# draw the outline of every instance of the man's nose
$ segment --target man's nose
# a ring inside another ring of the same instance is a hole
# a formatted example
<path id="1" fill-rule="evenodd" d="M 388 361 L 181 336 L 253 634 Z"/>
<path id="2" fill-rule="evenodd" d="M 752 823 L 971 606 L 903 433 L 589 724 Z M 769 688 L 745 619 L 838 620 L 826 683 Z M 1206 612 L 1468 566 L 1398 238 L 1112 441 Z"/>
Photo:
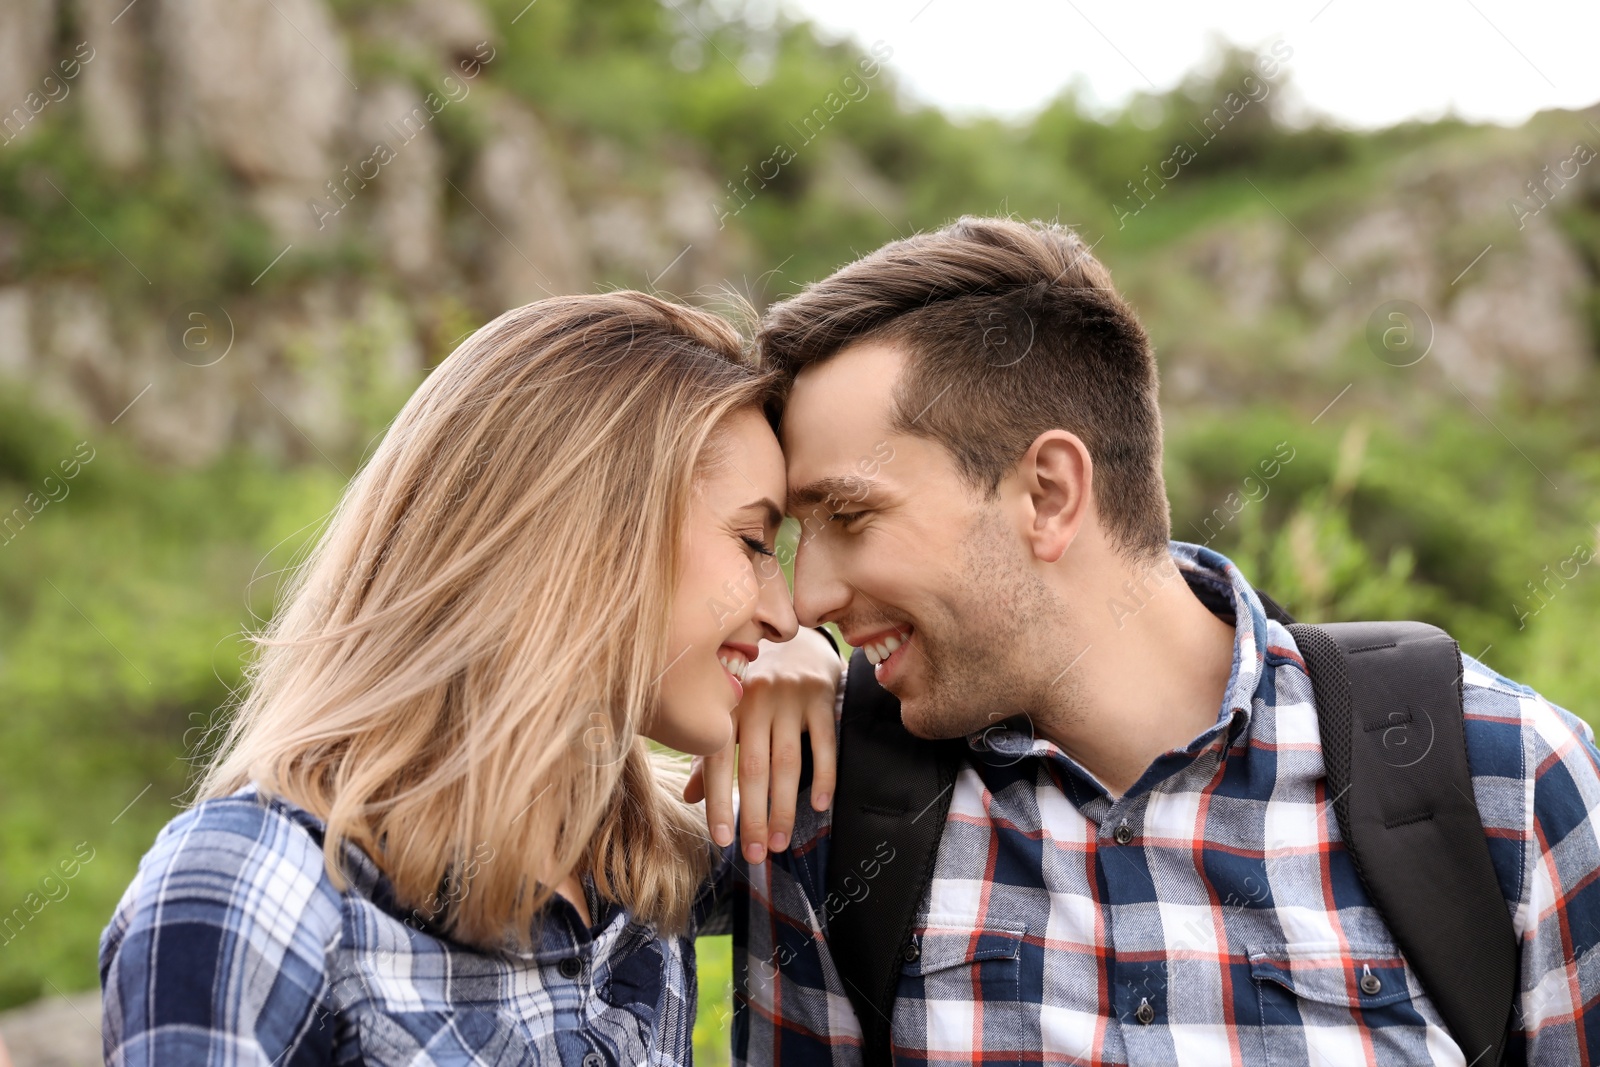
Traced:
<path id="1" fill-rule="evenodd" d="M 850 601 L 850 586 L 838 572 L 836 564 L 825 546 L 803 529 L 797 548 L 794 565 L 794 611 L 801 625 L 812 628 L 842 616 Z"/>

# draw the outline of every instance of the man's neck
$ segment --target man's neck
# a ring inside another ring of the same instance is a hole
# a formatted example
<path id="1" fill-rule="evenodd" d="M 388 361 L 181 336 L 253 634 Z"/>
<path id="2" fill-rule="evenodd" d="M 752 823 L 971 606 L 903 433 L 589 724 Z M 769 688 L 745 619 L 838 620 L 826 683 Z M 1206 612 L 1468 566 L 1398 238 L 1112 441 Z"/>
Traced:
<path id="1" fill-rule="evenodd" d="M 1122 574 L 1108 581 L 1098 597 L 1084 599 L 1096 613 L 1105 605 L 1104 623 L 1081 629 L 1089 643 L 1071 669 L 1075 679 L 1062 689 L 1065 706 L 1039 717 L 1036 732 L 1059 746 L 1092 773 L 1115 798 L 1128 791 L 1158 756 L 1184 746 L 1217 722 L 1231 672 L 1236 629 L 1217 617 L 1198 599 L 1172 563 L 1172 571 L 1141 572 L 1131 596 Z"/>

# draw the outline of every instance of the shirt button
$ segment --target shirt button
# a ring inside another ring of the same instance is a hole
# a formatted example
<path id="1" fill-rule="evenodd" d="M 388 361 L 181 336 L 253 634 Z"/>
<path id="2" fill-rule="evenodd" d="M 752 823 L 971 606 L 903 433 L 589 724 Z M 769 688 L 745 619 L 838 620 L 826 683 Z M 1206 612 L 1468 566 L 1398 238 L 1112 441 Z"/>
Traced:
<path id="1" fill-rule="evenodd" d="M 1382 987 L 1381 980 L 1375 975 L 1368 970 L 1364 975 L 1360 981 L 1360 987 L 1362 992 L 1370 996 L 1379 993 Z"/>
<path id="2" fill-rule="evenodd" d="M 584 1056 L 582 1062 L 582 1067 L 605 1067 L 605 1062 L 603 1057 L 596 1052 L 591 1051 Z"/>
<path id="3" fill-rule="evenodd" d="M 1134 835 L 1132 830 L 1124 820 L 1114 831 L 1114 839 L 1118 844 L 1125 845 L 1131 841 Z"/>
<path id="4" fill-rule="evenodd" d="M 920 956 L 920 945 L 914 937 L 913 940 L 907 944 L 902 953 L 904 959 L 908 962 L 916 961 Z"/>
<path id="5" fill-rule="evenodd" d="M 1135 1014 L 1137 1019 L 1141 1024 L 1148 1025 L 1155 1019 L 1155 1012 L 1153 1008 L 1150 1004 L 1148 998 L 1142 998 L 1141 1003 Z"/>
<path id="6" fill-rule="evenodd" d="M 582 971 L 582 962 L 576 957 L 568 957 L 561 960 L 558 965 L 558 970 L 562 977 L 570 980 L 578 977 Z"/>

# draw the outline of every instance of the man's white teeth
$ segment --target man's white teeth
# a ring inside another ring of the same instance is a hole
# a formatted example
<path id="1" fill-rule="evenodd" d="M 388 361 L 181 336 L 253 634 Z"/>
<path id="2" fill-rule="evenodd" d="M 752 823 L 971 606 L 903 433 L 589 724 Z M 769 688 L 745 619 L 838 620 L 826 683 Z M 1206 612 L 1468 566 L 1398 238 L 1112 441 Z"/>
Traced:
<path id="1" fill-rule="evenodd" d="M 719 656 L 719 662 L 736 678 L 743 683 L 750 662 L 739 657 L 731 656 Z"/>
<path id="2" fill-rule="evenodd" d="M 875 666 L 887 659 L 902 645 L 903 641 L 898 635 L 892 635 L 881 642 L 864 646 L 868 661 Z"/>

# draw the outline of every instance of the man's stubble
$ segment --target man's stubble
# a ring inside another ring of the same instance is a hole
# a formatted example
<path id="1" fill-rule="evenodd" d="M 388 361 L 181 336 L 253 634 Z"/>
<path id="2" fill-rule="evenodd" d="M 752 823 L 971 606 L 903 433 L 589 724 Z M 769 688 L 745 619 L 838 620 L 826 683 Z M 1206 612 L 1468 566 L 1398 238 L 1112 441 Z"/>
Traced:
<path id="1" fill-rule="evenodd" d="M 905 718 L 909 731 L 926 738 L 954 738 L 969 735 L 1016 716 L 1045 717 L 1058 724 L 1080 718 L 1082 691 L 1069 666 L 1084 644 L 1075 640 L 1076 620 L 1069 606 L 1029 566 L 1016 536 L 996 507 L 980 511 L 960 542 L 957 558 L 945 581 L 947 616 L 936 620 L 919 620 L 917 637 L 926 677 L 925 691 Z"/>

